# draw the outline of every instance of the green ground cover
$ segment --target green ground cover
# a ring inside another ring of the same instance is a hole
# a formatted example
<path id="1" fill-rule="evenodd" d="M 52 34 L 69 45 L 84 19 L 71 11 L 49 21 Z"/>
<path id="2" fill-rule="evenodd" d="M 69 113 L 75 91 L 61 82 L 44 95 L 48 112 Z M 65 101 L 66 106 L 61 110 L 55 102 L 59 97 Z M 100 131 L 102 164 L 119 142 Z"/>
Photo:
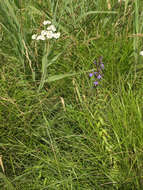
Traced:
<path id="1" fill-rule="evenodd" d="M 143 98 L 143 57 L 139 55 L 143 48 L 143 2 L 138 0 L 128 0 L 120 2 L 113 0 L 108 1 L 104 0 L 44 0 L 0 0 L 0 7 L 0 156 L 0 189 L 5 190 L 112 190 L 133 190 L 142 189 L 143 185 Z M 54 39 L 43 41 L 32 40 L 32 35 L 43 30 L 43 20 L 50 20 L 61 34 L 59 39 Z M 100 56 L 103 56 L 104 69 L 98 86 L 94 87 L 92 78 L 88 74 L 96 70 L 95 59 L 98 63 Z"/>

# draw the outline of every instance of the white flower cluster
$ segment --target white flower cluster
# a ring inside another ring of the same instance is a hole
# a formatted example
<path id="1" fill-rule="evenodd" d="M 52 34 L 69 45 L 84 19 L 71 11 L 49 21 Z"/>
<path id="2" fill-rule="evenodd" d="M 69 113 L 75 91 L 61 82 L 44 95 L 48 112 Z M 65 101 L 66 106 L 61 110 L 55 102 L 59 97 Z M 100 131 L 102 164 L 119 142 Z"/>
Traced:
<path id="1" fill-rule="evenodd" d="M 56 29 L 54 25 L 51 24 L 51 21 L 47 20 L 43 22 L 43 24 L 44 26 L 49 25 L 46 30 L 42 30 L 40 35 L 36 34 L 33 34 L 32 37 L 33 40 L 41 40 L 52 39 L 53 38 L 58 39 L 60 36 L 60 32 L 57 32 L 56 34 Z"/>

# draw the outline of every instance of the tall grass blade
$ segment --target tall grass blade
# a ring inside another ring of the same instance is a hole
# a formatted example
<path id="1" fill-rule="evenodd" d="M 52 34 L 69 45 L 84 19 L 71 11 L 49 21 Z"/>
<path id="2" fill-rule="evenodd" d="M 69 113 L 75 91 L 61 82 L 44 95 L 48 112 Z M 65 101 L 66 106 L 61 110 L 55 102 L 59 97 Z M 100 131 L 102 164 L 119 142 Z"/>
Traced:
<path id="1" fill-rule="evenodd" d="M 80 16 L 77 20 L 77 22 L 78 22 L 85 17 L 92 14 L 118 14 L 118 12 L 116 11 L 90 11 L 88 12 L 87 12 Z"/>
<path id="2" fill-rule="evenodd" d="M 20 24 L 18 20 L 15 12 L 17 11 L 17 8 L 14 2 L 15 1 L 4 0 L 6 1 L 0 1 L 0 13 L 2 17 L 2 21 L 1 24 L 3 27 L 7 32 L 10 37 L 9 39 L 12 46 L 15 50 L 16 55 L 18 55 L 18 57 L 23 64 L 24 66 L 24 61 L 23 57 L 24 49 L 22 41 L 21 29 Z"/>
<path id="3" fill-rule="evenodd" d="M 138 34 L 139 32 L 139 5 L 138 0 L 136 0 L 134 1 L 135 7 L 135 11 L 134 26 L 134 34 Z M 134 37 L 133 46 L 134 51 L 135 65 L 135 70 L 136 72 L 136 67 L 138 60 L 138 44 L 139 40 L 138 36 L 136 36 Z"/>
<path id="4" fill-rule="evenodd" d="M 15 190 L 15 188 L 14 187 L 4 174 L 0 173 L 0 179 L 2 179 L 5 185 L 3 186 L 5 186 L 7 190 Z"/>

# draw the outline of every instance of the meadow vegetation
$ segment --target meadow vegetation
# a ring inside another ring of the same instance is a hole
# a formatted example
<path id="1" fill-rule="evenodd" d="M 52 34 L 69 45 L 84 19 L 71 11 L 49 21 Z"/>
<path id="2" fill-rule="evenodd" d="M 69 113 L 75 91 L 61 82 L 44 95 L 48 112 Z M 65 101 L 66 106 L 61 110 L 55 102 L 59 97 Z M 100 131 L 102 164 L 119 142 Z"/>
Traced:
<path id="1" fill-rule="evenodd" d="M 128 0 L 119 2 L 115 0 L 44 0 L 0 0 L 0 7 L 0 156 L 0 189 L 5 190 L 116 190 L 140 190 L 143 186 L 143 84 L 143 56 L 139 55 L 143 48 L 143 2 L 138 0 Z M 50 39 L 37 41 L 32 39 L 32 35 L 41 31 L 45 20 L 50 20 L 60 33 L 59 39 Z M 90 73 L 96 72 L 95 60 L 98 61 L 102 55 L 104 65 L 103 76 L 98 85 L 94 86 Z"/>

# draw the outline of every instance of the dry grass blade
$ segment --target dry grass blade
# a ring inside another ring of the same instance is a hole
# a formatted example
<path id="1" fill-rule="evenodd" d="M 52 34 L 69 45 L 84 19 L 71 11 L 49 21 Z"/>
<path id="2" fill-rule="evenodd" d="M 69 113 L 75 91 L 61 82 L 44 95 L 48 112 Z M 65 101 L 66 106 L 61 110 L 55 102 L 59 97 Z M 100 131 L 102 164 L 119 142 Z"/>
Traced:
<path id="1" fill-rule="evenodd" d="M 127 36 L 130 37 L 143 37 L 143 34 L 141 33 L 136 33 L 138 34 L 134 34 Z"/>
<path id="2" fill-rule="evenodd" d="M 66 111 L 66 109 L 64 99 L 63 97 L 60 97 L 63 108 L 64 111 Z"/>
<path id="3" fill-rule="evenodd" d="M 2 155 L 0 155 L 0 165 L 2 169 L 3 173 L 5 173 L 5 171 L 2 159 Z"/>
<path id="4" fill-rule="evenodd" d="M 109 10 L 111 9 L 111 4 L 110 0 L 107 0 L 108 11 Z"/>
<path id="5" fill-rule="evenodd" d="M 25 50 L 25 54 L 27 55 L 25 55 L 29 63 L 30 68 L 32 73 L 33 80 L 35 81 L 35 76 L 34 71 L 32 67 L 32 62 L 29 57 L 28 49 L 26 45 L 24 40 L 22 40 Z"/>

